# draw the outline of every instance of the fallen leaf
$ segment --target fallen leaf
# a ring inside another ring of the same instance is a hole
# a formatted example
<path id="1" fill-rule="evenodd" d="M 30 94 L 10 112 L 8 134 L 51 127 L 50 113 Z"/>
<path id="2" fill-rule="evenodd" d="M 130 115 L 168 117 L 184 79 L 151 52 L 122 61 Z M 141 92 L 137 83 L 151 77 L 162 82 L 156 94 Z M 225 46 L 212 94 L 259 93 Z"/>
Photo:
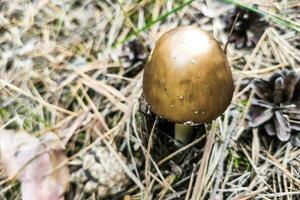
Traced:
<path id="1" fill-rule="evenodd" d="M 22 200 L 64 200 L 63 194 L 68 187 L 69 179 L 69 169 L 65 166 L 58 166 L 67 159 L 62 151 L 63 147 L 60 142 L 59 138 L 53 133 L 47 133 L 39 139 L 25 132 L 19 132 L 17 133 L 11 130 L 0 130 L 0 162 L 3 166 L 8 177 L 13 177 L 19 180 L 21 184 Z"/>

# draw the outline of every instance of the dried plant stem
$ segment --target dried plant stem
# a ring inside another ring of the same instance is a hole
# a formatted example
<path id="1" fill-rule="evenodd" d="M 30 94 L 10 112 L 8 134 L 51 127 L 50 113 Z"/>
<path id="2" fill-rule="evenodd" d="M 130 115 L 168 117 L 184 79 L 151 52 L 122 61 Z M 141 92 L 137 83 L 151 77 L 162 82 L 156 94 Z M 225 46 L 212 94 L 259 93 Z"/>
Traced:
<path id="1" fill-rule="evenodd" d="M 194 200 L 199 200 L 203 191 L 204 187 L 205 174 L 206 174 L 208 163 L 211 151 L 214 141 L 215 132 L 215 128 L 213 128 L 208 135 L 202 159 L 201 158 L 200 166 L 198 171 L 196 180 L 193 191 L 191 199 Z M 213 126 L 214 127 L 215 127 L 214 123 Z"/>

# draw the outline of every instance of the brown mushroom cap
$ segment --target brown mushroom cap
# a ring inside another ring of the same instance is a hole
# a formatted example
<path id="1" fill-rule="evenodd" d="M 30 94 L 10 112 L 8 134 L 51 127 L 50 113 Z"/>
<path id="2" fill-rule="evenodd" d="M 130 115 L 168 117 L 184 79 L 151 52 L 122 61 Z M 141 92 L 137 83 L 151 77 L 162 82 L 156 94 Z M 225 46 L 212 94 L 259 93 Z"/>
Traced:
<path id="1" fill-rule="evenodd" d="M 190 26 L 182 26 L 169 31 L 162 36 L 157 42 L 149 57 L 145 66 L 143 80 L 143 90 L 145 99 L 153 112 L 162 117 L 176 123 L 183 123 L 187 122 L 200 123 L 204 123 L 209 122 L 216 118 L 224 112 L 230 103 L 233 95 L 233 79 L 229 65 L 225 55 L 218 42 L 208 33 L 196 27 Z"/>

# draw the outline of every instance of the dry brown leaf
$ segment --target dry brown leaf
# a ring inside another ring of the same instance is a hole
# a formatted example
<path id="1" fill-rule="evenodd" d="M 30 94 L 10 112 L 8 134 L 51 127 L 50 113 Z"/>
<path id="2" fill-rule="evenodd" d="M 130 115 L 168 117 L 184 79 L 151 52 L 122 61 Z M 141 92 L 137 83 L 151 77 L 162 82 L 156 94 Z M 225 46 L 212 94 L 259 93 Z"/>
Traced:
<path id="1" fill-rule="evenodd" d="M 53 133 L 48 133 L 39 139 L 25 132 L 16 132 L 9 130 L 0 130 L 0 163 L 4 166 L 7 176 L 17 178 L 21 183 L 22 200 L 63 200 L 63 192 L 67 189 L 69 180 L 69 169 L 65 166 L 58 166 L 66 160 L 66 156 L 62 153 L 62 146 L 57 136 Z"/>

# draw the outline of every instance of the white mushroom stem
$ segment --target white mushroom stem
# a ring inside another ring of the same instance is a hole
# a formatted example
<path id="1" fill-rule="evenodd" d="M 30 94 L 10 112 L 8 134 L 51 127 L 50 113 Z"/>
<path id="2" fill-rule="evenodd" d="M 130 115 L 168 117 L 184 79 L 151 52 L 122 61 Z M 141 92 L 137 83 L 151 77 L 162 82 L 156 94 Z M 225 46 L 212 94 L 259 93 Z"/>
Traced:
<path id="1" fill-rule="evenodd" d="M 184 145 L 189 143 L 191 141 L 194 129 L 193 130 L 193 126 L 182 124 L 175 124 L 175 140 L 179 141 L 180 143 Z"/>

